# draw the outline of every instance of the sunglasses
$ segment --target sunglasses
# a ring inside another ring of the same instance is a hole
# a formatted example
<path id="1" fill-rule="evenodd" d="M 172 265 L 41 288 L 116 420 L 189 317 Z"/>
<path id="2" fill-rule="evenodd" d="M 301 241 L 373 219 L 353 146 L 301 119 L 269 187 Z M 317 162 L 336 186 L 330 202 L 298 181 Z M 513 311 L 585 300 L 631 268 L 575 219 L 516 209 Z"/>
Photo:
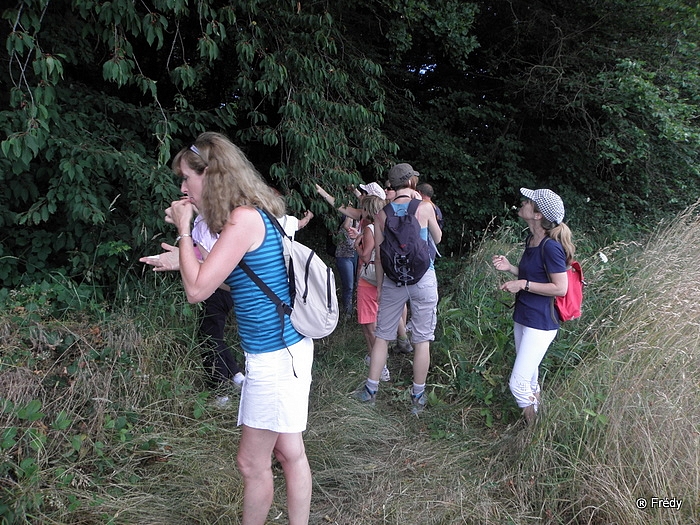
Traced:
<path id="1" fill-rule="evenodd" d="M 514 302 L 510 303 L 500 300 L 498 300 L 498 302 L 506 307 L 506 308 L 510 309 L 514 308 L 515 304 Z"/>
<path id="2" fill-rule="evenodd" d="M 201 153 L 199 149 L 193 144 L 191 145 L 190 145 L 188 149 L 197 155 L 204 163 L 206 168 L 207 166 L 208 168 L 208 162 L 204 158 Z"/>

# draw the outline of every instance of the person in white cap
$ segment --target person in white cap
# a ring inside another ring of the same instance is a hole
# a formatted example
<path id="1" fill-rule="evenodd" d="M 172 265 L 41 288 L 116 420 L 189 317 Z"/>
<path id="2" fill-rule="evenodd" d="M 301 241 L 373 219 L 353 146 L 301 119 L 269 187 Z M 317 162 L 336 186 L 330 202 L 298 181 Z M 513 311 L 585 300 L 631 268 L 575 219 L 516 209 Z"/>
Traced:
<path id="1" fill-rule="evenodd" d="M 361 233 L 361 228 L 362 209 L 349 206 L 339 206 L 338 211 L 345 216 L 337 231 L 339 240 L 335 242 L 332 255 L 335 259 L 341 283 L 341 313 L 347 318 L 351 317 L 353 306 L 353 295 L 357 282 L 356 276 L 357 272 L 357 253 L 354 246 L 355 240 Z M 382 187 L 375 182 L 367 184 L 360 184 L 358 189 L 353 190 L 361 202 L 365 195 L 374 195 L 383 200 L 387 197 Z M 317 183 L 316 190 L 331 206 L 335 206 L 335 198 Z"/>
<path id="2" fill-rule="evenodd" d="M 371 195 L 377 196 L 382 200 L 386 200 L 386 194 L 384 189 L 376 182 L 372 182 L 368 184 L 360 184 L 359 186 L 360 190 L 366 194 Z"/>
<path id="3" fill-rule="evenodd" d="M 525 249 L 518 266 L 512 265 L 505 255 L 493 255 L 492 262 L 497 270 L 509 272 L 518 277 L 501 285 L 500 289 L 516 295 L 513 315 L 516 358 L 509 382 L 509 387 L 528 424 L 534 423 L 540 402 L 539 366 L 547 350 L 557 334 L 560 321 L 551 298 L 566 295 L 568 287 L 566 269 L 573 259 L 575 247 L 571 239 L 571 231 L 563 221 L 565 212 L 562 200 L 556 193 L 548 189 L 533 190 L 520 188 L 524 198 L 517 215 L 526 222 L 530 230 Z"/>

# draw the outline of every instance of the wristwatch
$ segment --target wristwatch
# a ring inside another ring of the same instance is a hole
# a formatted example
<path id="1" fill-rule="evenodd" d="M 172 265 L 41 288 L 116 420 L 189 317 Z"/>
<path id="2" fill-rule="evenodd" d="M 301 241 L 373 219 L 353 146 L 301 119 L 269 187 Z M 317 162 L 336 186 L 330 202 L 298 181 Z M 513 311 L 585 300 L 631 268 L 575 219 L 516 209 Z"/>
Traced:
<path id="1" fill-rule="evenodd" d="M 529 292 L 530 286 L 530 282 L 531 281 L 527 280 L 525 285 L 524 290 Z"/>

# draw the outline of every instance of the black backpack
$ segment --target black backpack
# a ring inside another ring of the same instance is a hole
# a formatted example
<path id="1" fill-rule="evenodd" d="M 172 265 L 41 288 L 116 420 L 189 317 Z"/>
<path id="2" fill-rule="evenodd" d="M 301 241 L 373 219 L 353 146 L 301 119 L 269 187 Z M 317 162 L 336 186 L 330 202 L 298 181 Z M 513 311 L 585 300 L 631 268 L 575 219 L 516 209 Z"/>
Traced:
<path id="1" fill-rule="evenodd" d="M 384 228 L 384 238 L 380 246 L 380 254 L 382 267 L 385 275 L 398 286 L 417 284 L 429 268 L 432 259 L 428 244 L 420 235 L 421 226 L 415 214 L 422 201 L 417 199 L 411 199 L 406 215 L 397 216 L 391 204 L 387 205 L 384 209 L 387 218 Z"/>

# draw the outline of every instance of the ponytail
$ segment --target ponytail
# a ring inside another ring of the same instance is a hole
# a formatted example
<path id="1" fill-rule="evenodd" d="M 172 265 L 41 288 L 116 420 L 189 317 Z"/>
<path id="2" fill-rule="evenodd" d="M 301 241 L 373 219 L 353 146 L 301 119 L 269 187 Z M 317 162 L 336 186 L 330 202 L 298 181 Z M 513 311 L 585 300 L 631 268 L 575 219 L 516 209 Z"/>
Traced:
<path id="1" fill-rule="evenodd" d="M 566 263 L 567 267 L 570 266 L 575 254 L 575 246 L 572 240 L 572 233 L 569 227 L 563 222 L 557 224 L 547 219 L 543 214 L 540 224 L 548 237 L 560 243 L 564 250 L 566 258 Z M 537 204 L 533 201 L 534 209 L 537 212 L 542 213 Z"/>
<path id="2" fill-rule="evenodd" d="M 550 223 L 551 228 L 547 228 L 544 223 L 549 221 L 544 220 L 543 222 L 547 235 L 552 239 L 560 243 L 564 250 L 566 257 L 566 263 L 568 267 L 573 260 L 575 252 L 575 246 L 572 241 L 572 233 L 569 227 L 563 222 L 557 225 Z"/>

